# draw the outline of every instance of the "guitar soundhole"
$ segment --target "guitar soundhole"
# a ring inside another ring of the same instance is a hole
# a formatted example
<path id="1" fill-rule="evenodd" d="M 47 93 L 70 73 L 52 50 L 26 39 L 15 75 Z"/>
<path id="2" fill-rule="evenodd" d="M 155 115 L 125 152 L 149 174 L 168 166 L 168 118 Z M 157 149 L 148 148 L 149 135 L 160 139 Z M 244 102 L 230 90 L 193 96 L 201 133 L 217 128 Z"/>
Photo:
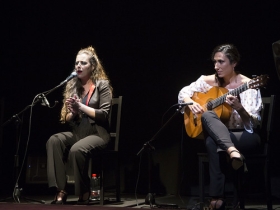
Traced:
<path id="1" fill-rule="evenodd" d="M 194 125 L 197 126 L 197 116 L 195 114 L 193 118 L 194 122 Z"/>

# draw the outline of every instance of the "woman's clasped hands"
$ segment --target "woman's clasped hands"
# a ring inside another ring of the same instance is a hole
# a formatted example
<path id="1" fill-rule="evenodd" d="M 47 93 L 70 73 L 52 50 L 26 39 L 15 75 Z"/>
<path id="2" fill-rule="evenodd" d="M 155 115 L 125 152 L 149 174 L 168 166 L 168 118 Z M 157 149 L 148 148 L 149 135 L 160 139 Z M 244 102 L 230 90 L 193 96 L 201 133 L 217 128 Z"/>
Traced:
<path id="1" fill-rule="evenodd" d="M 70 97 L 71 98 L 66 99 L 65 103 L 68 110 L 74 115 L 79 113 L 79 111 L 81 104 L 81 99 L 79 98 L 78 97 L 75 93 L 74 96 Z"/>

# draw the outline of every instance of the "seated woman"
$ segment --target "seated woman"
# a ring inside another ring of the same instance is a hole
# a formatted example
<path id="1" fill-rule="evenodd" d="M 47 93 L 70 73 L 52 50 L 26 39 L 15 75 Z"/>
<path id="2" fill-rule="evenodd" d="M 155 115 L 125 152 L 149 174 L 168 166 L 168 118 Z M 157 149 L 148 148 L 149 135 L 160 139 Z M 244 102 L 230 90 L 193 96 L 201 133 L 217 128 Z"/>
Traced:
<path id="1" fill-rule="evenodd" d="M 55 188 L 57 192 L 54 200 L 51 204 L 64 204 L 67 198 L 66 185 L 67 184 L 65 163 L 69 161 L 71 167 L 74 171 L 75 191 L 75 195 L 79 196 L 78 204 L 88 204 L 90 195 L 90 178 L 88 174 L 89 166 L 89 161 L 93 154 L 106 147 L 110 139 L 109 131 L 109 123 L 108 119 L 111 106 L 112 94 L 112 89 L 110 85 L 109 80 L 97 56 L 95 51 L 92 47 L 88 47 L 79 51 L 76 57 L 75 66 L 77 77 L 67 83 L 64 93 L 64 104 L 61 111 L 61 123 L 67 122 L 72 126 L 72 130 L 68 132 L 63 132 L 52 135 L 47 142 L 46 146 L 47 154 L 47 171 L 49 187 Z"/>
<path id="2" fill-rule="evenodd" d="M 179 103 L 193 103 L 186 107 L 186 111 L 192 112 L 194 116 L 201 115 L 202 128 L 209 159 L 209 169 L 210 179 L 209 194 L 212 198 L 210 205 L 210 209 L 225 209 L 224 195 L 225 175 L 222 169 L 224 160 L 226 157 L 222 154 L 227 154 L 231 161 L 233 169 L 237 170 L 242 168 L 246 171 L 245 159 L 242 153 L 244 154 L 258 150 L 260 145 L 260 137 L 254 130 L 260 119 L 260 112 L 262 105 L 261 95 L 259 90 L 253 89 L 248 89 L 236 96 L 230 94 L 226 95 L 225 103 L 229 105 L 232 109 L 232 113 L 226 122 L 222 122 L 215 111 L 208 111 L 203 108 L 202 105 L 192 99 L 195 92 L 207 93 L 212 87 L 221 87 L 230 91 L 237 88 L 241 85 L 250 81 L 250 79 L 236 71 L 236 67 L 240 60 L 240 56 L 238 51 L 234 45 L 230 44 L 223 44 L 215 48 L 212 53 L 212 59 L 214 63 L 215 74 L 205 76 L 203 75 L 189 85 L 181 89 L 178 96 Z"/>

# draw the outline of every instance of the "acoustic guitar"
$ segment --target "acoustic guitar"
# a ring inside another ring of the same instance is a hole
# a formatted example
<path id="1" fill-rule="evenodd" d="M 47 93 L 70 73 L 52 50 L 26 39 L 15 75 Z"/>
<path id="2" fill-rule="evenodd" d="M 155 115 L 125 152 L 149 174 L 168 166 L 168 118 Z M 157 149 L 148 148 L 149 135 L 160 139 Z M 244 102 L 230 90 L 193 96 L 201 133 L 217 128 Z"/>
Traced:
<path id="1" fill-rule="evenodd" d="M 232 112 L 232 108 L 225 102 L 227 94 L 228 95 L 238 96 L 239 94 L 248 89 L 256 89 L 265 85 L 266 85 L 268 79 L 268 75 L 260 75 L 262 76 L 257 76 L 233 90 L 229 91 L 225 88 L 221 87 L 212 87 L 207 93 L 195 92 L 192 97 L 192 100 L 198 103 L 203 107 L 204 111 L 208 111 L 213 110 L 224 123 L 229 120 Z M 184 122 L 186 131 L 189 137 L 193 138 L 202 139 L 203 137 L 201 118 L 201 114 L 193 114 L 187 106 L 186 106 L 184 114 Z"/>

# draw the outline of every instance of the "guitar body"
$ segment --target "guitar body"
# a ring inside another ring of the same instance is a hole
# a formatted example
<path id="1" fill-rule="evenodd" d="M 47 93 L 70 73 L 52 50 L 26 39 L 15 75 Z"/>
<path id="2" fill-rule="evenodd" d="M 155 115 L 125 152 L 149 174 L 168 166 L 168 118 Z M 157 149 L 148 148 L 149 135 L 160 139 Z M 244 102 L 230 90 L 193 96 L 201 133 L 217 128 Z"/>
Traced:
<path id="1" fill-rule="evenodd" d="M 197 114 L 195 115 L 192 113 L 188 107 L 185 108 L 184 117 L 184 122 L 186 131 L 189 137 L 194 138 L 202 139 L 203 137 L 201 118 L 201 114 Z M 213 87 L 206 93 L 201 93 L 197 92 L 193 94 L 192 100 L 193 100 L 201 105 L 204 109 L 204 111 L 208 111 L 207 108 L 207 103 L 227 93 L 228 91 L 227 89 L 220 87 Z M 213 110 L 221 120 L 224 123 L 229 120 L 230 117 L 232 112 L 232 109 L 228 104 L 224 103 L 213 109 Z"/>

